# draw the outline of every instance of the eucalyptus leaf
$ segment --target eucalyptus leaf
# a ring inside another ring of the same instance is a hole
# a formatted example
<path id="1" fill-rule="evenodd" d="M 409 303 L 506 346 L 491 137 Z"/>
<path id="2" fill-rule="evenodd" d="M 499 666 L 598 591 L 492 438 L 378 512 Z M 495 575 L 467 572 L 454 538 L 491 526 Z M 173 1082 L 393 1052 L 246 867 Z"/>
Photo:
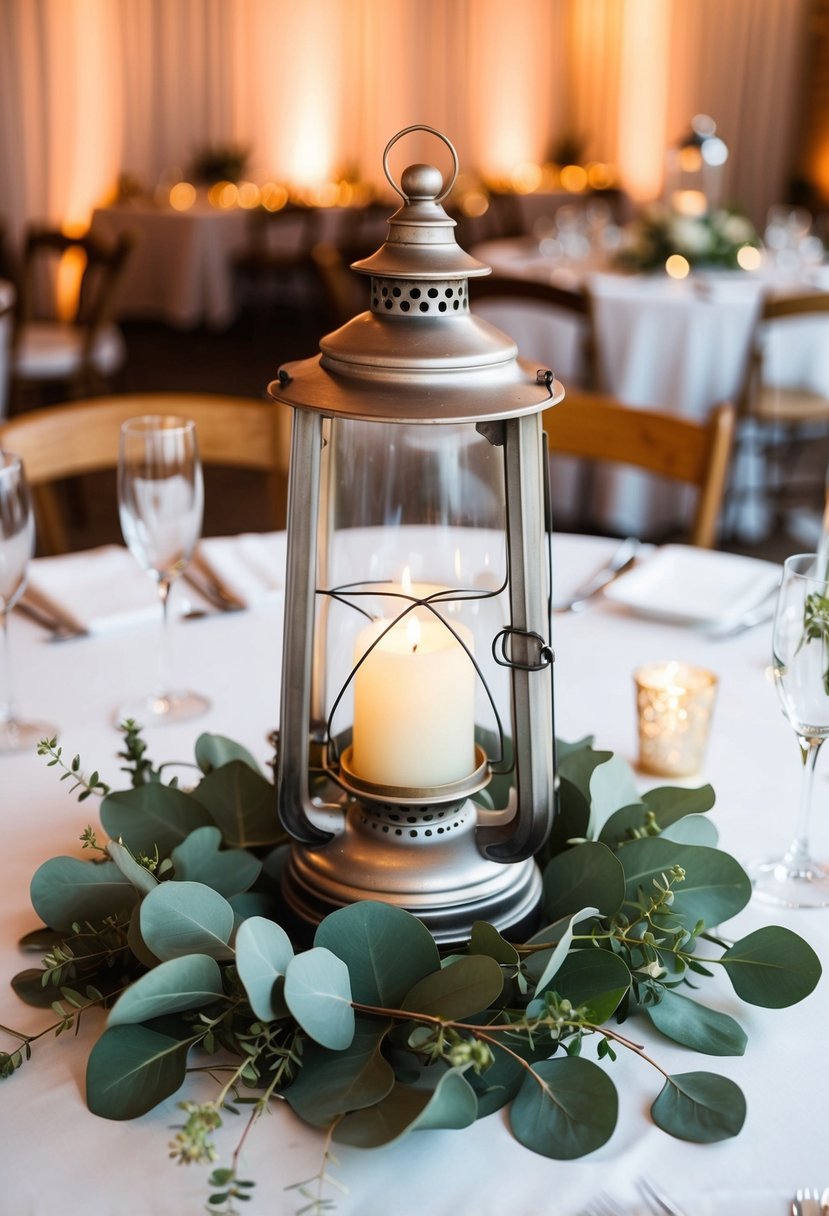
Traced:
<path id="1" fill-rule="evenodd" d="M 555 749 L 557 758 L 559 763 L 559 768 L 566 757 L 572 754 L 592 748 L 595 738 L 592 734 L 575 741 L 568 741 L 557 738 L 555 741 Z"/>
<path id="2" fill-rule="evenodd" d="M 120 871 L 140 895 L 146 894 L 159 884 L 157 878 L 146 867 L 139 864 L 125 846 L 120 841 L 110 840 L 106 845 L 107 852 Z"/>
<path id="3" fill-rule="evenodd" d="M 668 786 L 655 787 L 640 795 L 646 806 L 655 816 L 658 824 L 662 829 L 689 814 L 703 814 L 715 806 L 715 791 L 709 783 L 695 788 Z"/>
<path id="4" fill-rule="evenodd" d="M 639 799 L 638 791 L 631 766 L 620 756 L 612 755 L 603 763 L 596 766 L 591 774 L 589 784 L 590 816 L 587 834 L 590 839 L 597 839 L 603 826 L 612 814 L 618 810 L 636 803 Z"/>
<path id="5" fill-rule="evenodd" d="M 590 1021 L 597 1025 L 605 1023 L 615 1012 L 630 988 L 631 978 L 630 972 L 622 957 L 608 950 L 589 948 L 571 950 L 556 973 L 554 983 L 549 985 L 560 997 L 568 999 L 575 1008 L 587 1007 Z"/>
<path id="6" fill-rule="evenodd" d="M 482 921 L 478 921 L 473 924 L 468 947 L 470 954 L 486 955 L 498 962 L 507 965 L 516 965 L 519 961 L 519 954 L 513 945 L 509 942 L 489 923 Z"/>
<path id="7" fill-rule="evenodd" d="M 669 1038 L 702 1053 L 718 1056 L 743 1055 L 747 1042 L 746 1033 L 734 1019 L 725 1013 L 709 1008 L 672 989 L 663 987 L 660 1002 L 643 1009 L 658 1030 Z"/>
<path id="8" fill-rule="evenodd" d="M 575 928 L 578 924 L 597 915 L 599 910 L 594 907 L 588 907 L 578 912 L 570 918 L 564 927 L 559 939 L 536 982 L 537 991 L 546 988 L 563 963 L 571 947 Z"/>
<path id="9" fill-rule="evenodd" d="M 497 1043 L 492 1046 L 493 1057 L 491 1065 L 477 1075 L 471 1068 L 464 1075 L 477 1096 L 478 1106 L 477 1118 L 481 1118 L 503 1108 L 511 1102 L 518 1092 L 527 1074 L 525 1063 L 547 1059 L 552 1053 L 553 1045 L 548 1036 L 543 1043 L 538 1038 L 532 1045 L 524 1041 L 509 1039 L 509 1051 L 502 1050 Z"/>
<path id="10" fill-rule="evenodd" d="M 724 952 L 719 961 L 725 967 L 736 994 L 748 1003 L 767 1008 L 784 1008 L 799 1002 L 813 991 L 822 973 L 821 963 L 815 951 L 799 935 L 782 926 L 767 926 L 757 930 L 736 942 Z"/>
<path id="11" fill-rule="evenodd" d="M 248 890 L 259 876 L 262 867 L 260 861 L 244 849 L 221 849 L 222 835 L 217 827 L 210 825 L 195 829 L 180 845 L 173 850 L 171 857 L 175 870 L 176 879 L 203 883 L 228 898 Z"/>
<path id="12" fill-rule="evenodd" d="M 727 853 L 704 846 L 682 844 L 656 837 L 629 842 L 617 854 L 624 867 L 626 882 L 626 902 L 637 902 L 642 888 L 646 901 L 655 895 L 654 879 L 662 883 L 662 877 L 676 864 L 685 870 L 685 880 L 673 886 L 674 898 L 670 910 L 690 932 L 700 920 L 709 926 L 715 926 L 735 915 L 745 907 L 751 897 L 751 883 L 740 864 Z"/>
<path id="13" fill-rule="evenodd" d="M 559 776 L 570 782 L 581 795 L 586 803 L 590 803 L 590 785 L 592 774 L 597 767 L 611 759 L 613 753 L 609 751 L 595 750 L 591 747 L 576 747 L 559 753 Z"/>
<path id="14" fill-rule="evenodd" d="M 236 968 L 254 1014 L 262 1021 L 268 1022 L 285 1015 L 288 1010 L 281 992 L 281 982 L 294 953 L 290 938 L 281 926 L 265 918 L 254 916 L 242 922 L 235 938 Z"/>
<path id="15" fill-rule="evenodd" d="M 51 985 L 44 985 L 42 981 L 44 972 L 40 969 L 30 968 L 16 974 L 11 981 L 11 986 L 16 995 L 27 1004 L 34 1007 L 49 1009 L 56 998 L 56 989 Z"/>
<path id="16" fill-rule="evenodd" d="M 345 963 L 329 950 L 322 947 L 315 947 L 294 957 L 288 964 L 285 975 L 284 998 L 292 1015 L 309 1036 L 322 1046 L 334 1050 L 341 1050 L 349 1046 L 354 1037 L 355 1027 L 355 1016 L 351 1001 L 351 989 L 348 969 Z"/>
<path id="17" fill-rule="evenodd" d="M 692 1072 L 668 1077 L 663 1088 L 651 1107 L 651 1113 L 655 1123 L 663 1130 L 677 1138 L 698 1143 L 712 1143 L 734 1137 L 739 1133 L 745 1120 L 746 1106 L 744 1095 L 737 1085 L 728 1078 L 705 1072 Z"/>
<path id="18" fill-rule="evenodd" d="M 86 1077 L 87 1105 L 92 1113 L 113 1120 L 129 1120 L 144 1114 L 179 1089 L 185 1078 L 188 1049 L 202 1036 L 188 1032 L 186 1037 L 177 1037 L 143 1025 L 125 1025 L 108 1028 L 93 1047 L 88 1059 Z"/>
<path id="19" fill-rule="evenodd" d="M 336 1118 L 348 1112 L 372 1106 L 387 1096 L 395 1082 L 394 1070 L 382 1054 L 381 1048 L 389 1023 L 367 1018 L 357 1018 L 354 1037 L 349 1045 L 341 1051 L 331 1051 L 310 1042 L 303 1051 L 302 1066 L 294 1082 L 284 1092 L 285 1099 L 301 1119 L 317 1127 L 326 1127 Z"/>
<path id="20" fill-rule="evenodd" d="M 147 1022 L 167 1014 L 202 1007 L 223 996 L 221 972 L 214 959 L 204 955 L 194 954 L 165 961 L 135 980 L 118 998 L 108 1016 L 107 1027 Z"/>
<path id="21" fill-rule="evenodd" d="M 239 743 L 221 735 L 203 733 L 197 740 L 195 746 L 195 759 L 202 772 L 206 774 L 234 760 L 242 761 L 260 775 L 261 768 L 250 751 Z"/>
<path id="22" fill-rule="evenodd" d="M 503 987 L 503 976 L 499 964 L 486 955 L 473 955 L 459 958 L 447 966 L 422 978 L 403 998 L 401 1007 L 408 1012 L 432 1015 L 455 1021 L 463 1020 L 486 1009 L 500 997 Z"/>
<path id="23" fill-rule="evenodd" d="M 397 1009 L 404 996 L 421 978 L 440 968 L 440 958 L 434 938 L 419 920 L 406 911 L 378 901 L 362 901 L 334 911 L 319 924 L 314 940 L 315 945 L 326 947 L 344 961 L 350 973 L 353 998 L 357 1003 Z"/>
<path id="24" fill-rule="evenodd" d="M 196 799 L 178 788 L 156 782 L 152 782 L 138 787 L 111 793 L 104 798 L 100 810 L 101 823 L 110 838 L 122 841 L 134 856 L 144 855 L 153 856 L 157 848 L 160 857 L 165 857 L 194 830 L 210 822 L 210 817 Z"/>
<path id="25" fill-rule="evenodd" d="M 546 865 L 543 876 L 543 906 L 546 916 L 553 921 L 588 907 L 596 907 L 604 915 L 612 915 L 620 908 L 625 892 L 625 875 L 619 858 L 603 844 L 596 842 L 587 842 L 576 846 L 552 858 Z"/>
<path id="26" fill-rule="evenodd" d="M 191 799 L 207 812 L 205 822 L 213 821 L 219 828 L 226 844 L 237 848 L 255 848 L 278 843 L 286 839 L 286 834 L 280 826 L 276 811 L 274 788 L 272 783 L 242 760 L 236 758 L 209 772 L 195 789 Z"/>
<path id="27" fill-rule="evenodd" d="M 205 954 L 218 959 L 230 959 L 234 953 L 228 945 L 234 926 L 233 910 L 225 899 L 211 888 L 199 883 L 170 881 L 161 884 L 143 900 L 140 910 L 140 931 L 147 948 L 162 961 L 190 954 Z"/>
<path id="28" fill-rule="evenodd" d="M 510 1108 L 510 1123 L 517 1140 L 533 1151 L 556 1160 L 572 1160 L 600 1148 L 612 1135 L 617 1119 L 618 1097 L 614 1084 L 600 1066 L 585 1058 L 565 1056 L 537 1063 L 526 1077 Z"/>
<path id="29" fill-rule="evenodd" d="M 415 1129 L 446 1128 L 458 1129 L 471 1125 L 477 1117 L 477 1100 L 473 1090 L 460 1069 L 450 1069 L 443 1073 L 432 1092 L 396 1083 L 387 1096 L 374 1106 L 348 1115 L 337 1125 L 334 1134 L 335 1141 L 358 1147 L 367 1148 L 390 1144 Z"/>
<path id="30" fill-rule="evenodd" d="M 590 811 L 588 799 L 573 782 L 568 781 L 564 775 L 559 774 L 559 785 L 557 809 L 548 839 L 537 855 L 538 862 L 543 867 L 545 861 L 566 849 L 572 840 L 586 838 L 590 815 Z"/>
<path id="31" fill-rule="evenodd" d="M 665 827 L 661 834 L 661 838 L 684 844 L 701 845 L 712 847 L 716 847 L 718 840 L 718 833 L 715 825 L 711 819 L 701 814 L 689 814 Z"/>
<path id="32" fill-rule="evenodd" d="M 48 860 L 39 867 L 31 880 L 30 895 L 35 912 L 50 928 L 67 931 L 77 922 L 99 922 L 108 916 L 127 911 L 137 902 L 137 891 L 112 860 L 96 863 L 77 858 L 60 856 Z"/>

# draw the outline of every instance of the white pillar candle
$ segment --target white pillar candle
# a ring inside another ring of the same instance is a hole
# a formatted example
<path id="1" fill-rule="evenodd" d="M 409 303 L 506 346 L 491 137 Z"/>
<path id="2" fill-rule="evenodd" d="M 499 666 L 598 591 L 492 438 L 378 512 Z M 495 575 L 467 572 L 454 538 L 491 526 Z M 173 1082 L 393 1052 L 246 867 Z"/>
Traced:
<path id="1" fill-rule="evenodd" d="M 470 658 L 450 629 L 436 617 L 425 622 L 410 614 L 389 628 L 389 621 L 379 619 L 360 632 L 355 645 L 355 663 L 365 656 L 354 677 L 354 720 L 351 765 L 356 776 L 374 784 L 410 788 L 434 787 L 462 779 L 475 770 L 474 713 L 476 672 Z M 454 629 L 471 653 L 474 639 L 469 629 L 455 623 Z M 370 646 L 379 638 L 376 647 L 367 655 Z"/>

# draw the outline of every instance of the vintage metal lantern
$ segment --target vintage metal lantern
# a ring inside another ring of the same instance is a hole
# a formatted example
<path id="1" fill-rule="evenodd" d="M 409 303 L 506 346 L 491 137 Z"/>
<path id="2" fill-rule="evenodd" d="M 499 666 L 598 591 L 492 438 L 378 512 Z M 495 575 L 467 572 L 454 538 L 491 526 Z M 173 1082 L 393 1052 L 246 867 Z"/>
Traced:
<path id="1" fill-rule="evenodd" d="M 459 249 L 442 202 L 454 184 L 459 162 L 450 142 L 429 127 L 408 127 L 391 140 L 384 153 L 384 172 L 404 202 L 389 221 L 387 241 L 353 269 L 371 276 L 371 308 L 321 340 L 319 356 L 283 366 L 268 392 L 294 409 L 288 504 L 287 565 L 277 791 L 279 816 L 294 842 L 283 873 L 283 897 L 290 914 L 309 927 L 334 909 L 365 898 L 390 902 L 419 916 L 442 944 L 463 941 L 476 920 L 487 920 L 505 933 L 525 932 L 537 912 L 541 883 L 533 856 L 550 831 L 554 800 L 553 699 L 549 552 L 545 523 L 545 456 L 539 411 L 564 395 L 551 373 L 520 361 L 513 340 L 470 313 L 468 283 L 489 269 Z M 396 141 L 413 130 L 429 131 L 448 146 L 455 166 L 450 182 L 430 165 L 410 165 L 395 183 L 388 156 Z"/>

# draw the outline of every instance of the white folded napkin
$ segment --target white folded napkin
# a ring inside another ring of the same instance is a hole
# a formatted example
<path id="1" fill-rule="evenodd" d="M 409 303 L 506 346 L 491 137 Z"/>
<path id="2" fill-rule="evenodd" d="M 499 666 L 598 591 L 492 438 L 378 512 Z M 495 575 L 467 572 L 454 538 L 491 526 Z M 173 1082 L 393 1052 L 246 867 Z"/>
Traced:
<path id="1" fill-rule="evenodd" d="M 248 533 L 237 536 L 203 539 L 199 544 L 195 559 L 216 581 L 220 587 L 248 607 L 255 607 L 281 593 L 284 585 L 285 551 L 285 533 Z"/>
<path id="2" fill-rule="evenodd" d="M 90 551 L 34 560 L 29 564 L 26 597 L 81 630 L 97 634 L 150 621 L 159 617 L 161 611 L 158 593 L 154 582 L 141 568 L 125 546 L 109 545 Z"/>

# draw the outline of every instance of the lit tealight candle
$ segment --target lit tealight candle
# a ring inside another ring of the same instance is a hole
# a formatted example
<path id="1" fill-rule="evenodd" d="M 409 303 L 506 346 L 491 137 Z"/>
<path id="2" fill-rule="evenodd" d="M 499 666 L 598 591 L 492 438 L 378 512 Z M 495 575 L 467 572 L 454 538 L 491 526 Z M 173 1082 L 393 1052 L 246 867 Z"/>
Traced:
<path id="1" fill-rule="evenodd" d="M 678 661 L 652 663 L 640 668 L 633 674 L 636 682 L 639 735 L 639 765 L 644 771 L 665 776 L 689 776 L 698 772 L 703 762 L 717 686 L 717 677 L 710 671 Z"/>
<path id="2" fill-rule="evenodd" d="M 475 770 L 474 715 L 476 670 L 458 638 L 473 652 L 472 631 L 456 623 L 451 631 L 440 619 L 420 620 L 411 613 L 391 626 L 388 620 L 375 621 L 359 633 L 355 648 L 355 663 L 365 656 L 354 676 L 354 719 L 351 766 L 358 778 L 377 785 L 413 789 L 430 788 L 461 780 Z"/>

